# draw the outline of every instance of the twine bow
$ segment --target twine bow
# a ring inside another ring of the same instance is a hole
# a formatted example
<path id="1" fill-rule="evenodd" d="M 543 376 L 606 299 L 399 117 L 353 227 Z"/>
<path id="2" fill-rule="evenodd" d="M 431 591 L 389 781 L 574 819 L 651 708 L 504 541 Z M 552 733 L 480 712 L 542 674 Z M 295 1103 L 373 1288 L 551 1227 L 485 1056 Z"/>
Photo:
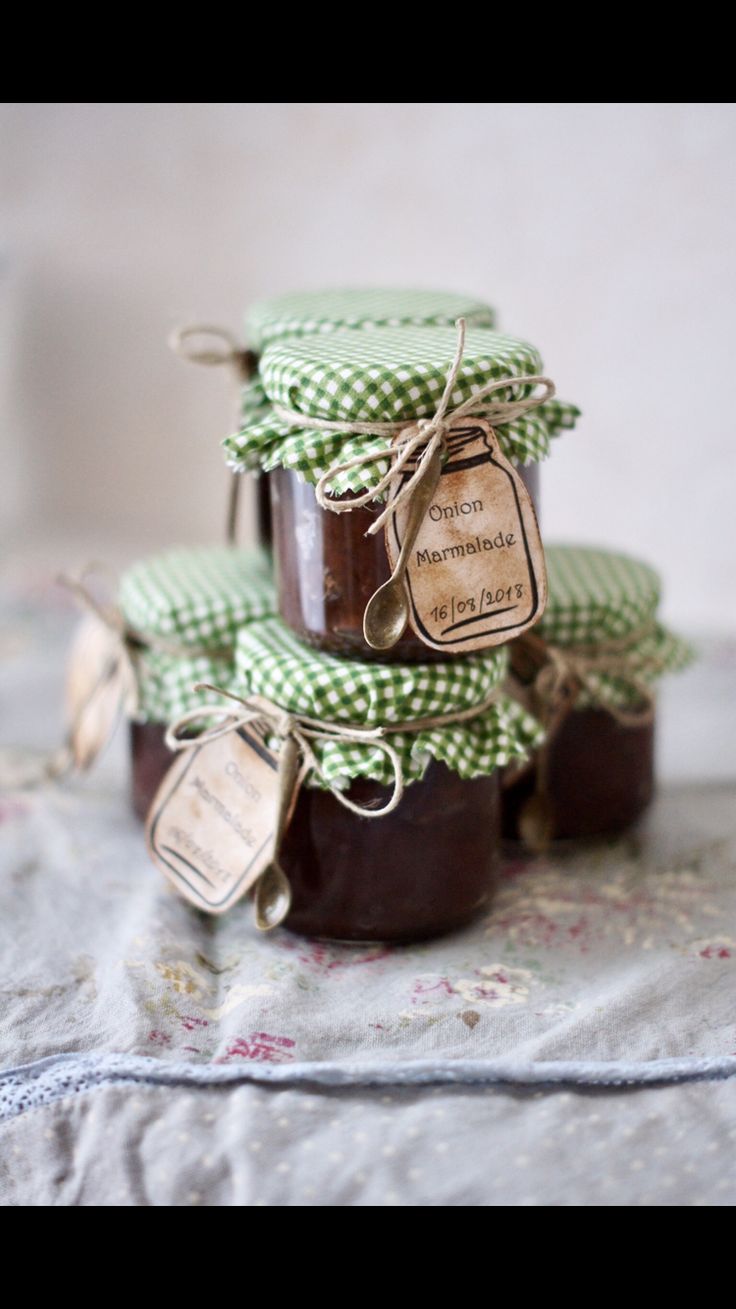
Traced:
<path id="1" fill-rule="evenodd" d="M 453 409 L 449 405 L 464 355 L 466 326 L 462 317 L 456 323 L 458 335 L 455 353 L 437 409 L 432 417 L 394 422 L 354 422 L 316 418 L 277 404 L 272 405 L 276 415 L 291 426 L 314 430 L 397 438 L 388 450 L 369 450 L 335 466 L 321 476 L 315 487 L 316 498 L 322 508 L 339 514 L 366 506 L 385 494 L 398 474 L 416 458 L 416 465 L 408 478 L 368 529 L 367 534 L 374 534 L 387 524 L 403 503 L 417 491 L 429 461 L 438 447 L 444 453 L 447 446 L 447 434 L 460 420 L 469 416 L 484 417 L 492 426 L 505 424 L 552 398 L 555 393 L 554 382 L 542 375 L 498 379 L 479 386 L 472 396 Z M 338 476 L 364 465 L 382 463 L 389 458 L 390 468 L 369 491 L 346 500 L 333 499 L 329 491 L 330 483 Z M 496 392 L 529 385 L 543 387 L 542 393 L 522 399 L 492 402 L 491 398 Z M 411 432 L 400 436 L 409 427 Z"/>
<path id="2" fill-rule="evenodd" d="M 197 683 L 193 689 L 198 692 L 209 691 L 234 703 L 238 708 L 205 705 L 181 715 L 167 730 L 164 740 L 171 751 L 192 750 L 248 725 L 258 724 L 267 733 L 282 739 L 278 755 L 278 804 L 275 816 L 273 851 L 270 864 L 262 871 L 255 885 L 256 924 L 260 930 L 271 930 L 287 917 L 291 903 L 291 888 L 279 861 L 280 844 L 288 823 L 299 788 L 307 775 L 313 771 L 321 778 L 325 786 L 342 806 L 363 818 L 379 818 L 391 813 L 400 803 L 404 790 L 404 777 L 400 755 L 385 738 L 390 733 L 413 731 L 476 717 L 487 709 L 499 694 L 497 687 L 481 704 L 438 716 L 372 728 L 332 722 L 288 711 L 268 698 L 257 695 L 242 697 L 208 683 Z M 357 804 L 326 779 L 313 749 L 313 743 L 318 741 L 373 746 L 382 751 L 391 764 L 393 775 L 392 792 L 384 805 L 368 808 Z M 205 717 L 218 720 L 195 735 L 183 736 L 183 732 Z"/>
<path id="3" fill-rule="evenodd" d="M 316 719 L 300 714 L 290 713 L 267 698 L 255 695 L 242 698 L 226 690 L 207 683 L 198 683 L 192 689 L 197 692 L 211 692 L 242 706 L 237 712 L 225 706 L 204 706 L 186 712 L 167 728 L 165 740 L 169 750 L 180 751 L 201 746 L 249 724 L 257 724 L 284 741 L 291 739 L 297 746 L 301 762 L 296 785 L 300 785 L 308 773 L 313 771 L 325 780 L 318 760 L 310 744 L 314 741 L 335 741 L 345 744 L 373 744 L 386 755 L 393 769 L 393 784 L 391 797 L 383 807 L 368 809 L 355 803 L 340 789 L 325 781 L 326 786 L 344 807 L 364 817 L 380 817 L 395 810 L 402 797 L 404 788 L 402 763 L 398 753 L 385 739 L 385 727 L 364 728 Z M 204 718 L 217 717 L 220 721 L 195 736 L 181 736 L 182 731 Z"/>

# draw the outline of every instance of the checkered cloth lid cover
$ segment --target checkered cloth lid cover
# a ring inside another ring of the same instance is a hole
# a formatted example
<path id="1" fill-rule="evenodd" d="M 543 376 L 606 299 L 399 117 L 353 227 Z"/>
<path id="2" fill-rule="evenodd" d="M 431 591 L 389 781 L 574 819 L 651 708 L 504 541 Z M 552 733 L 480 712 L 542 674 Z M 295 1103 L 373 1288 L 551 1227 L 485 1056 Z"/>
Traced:
<path id="1" fill-rule="evenodd" d="M 235 659 L 235 688 L 238 694 L 263 694 L 288 711 L 332 722 L 367 727 L 406 722 L 479 704 L 501 683 L 507 670 L 506 651 L 498 650 L 439 664 L 412 665 L 375 663 L 337 657 L 307 647 L 277 618 L 249 625 L 238 634 Z M 543 737 L 538 722 L 501 693 L 496 701 L 474 720 L 407 733 L 391 733 L 387 739 L 400 755 L 406 782 L 421 779 L 431 758 L 440 760 L 464 778 L 486 775 L 513 759 L 523 758 Z M 368 777 L 388 785 L 393 774 L 384 754 L 372 745 L 316 741 L 313 745 L 324 776 L 310 775 L 309 784 L 347 786 L 355 777 Z"/>
<path id="2" fill-rule="evenodd" d="M 144 636 L 181 644 L 182 655 L 144 648 L 136 657 L 139 698 L 138 717 L 145 721 L 167 722 L 202 703 L 202 697 L 191 690 L 198 681 L 229 685 L 233 675 L 233 649 L 237 631 L 243 624 L 276 612 L 276 598 L 267 560 L 256 551 L 223 546 L 171 550 L 136 562 L 122 577 L 119 590 L 119 604 L 126 622 Z M 187 647 L 196 653 L 186 654 Z"/>
<path id="3" fill-rule="evenodd" d="M 546 611 L 535 631 L 553 645 L 594 650 L 603 644 L 632 642 L 625 652 L 633 675 L 653 685 L 664 672 L 680 670 L 692 661 L 694 654 L 689 645 L 656 620 L 661 594 L 660 577 L 650 566 L 625 554 L 591 547 L 547 544 L 545 550 L 548 575 L 549 596 Z M 597 704 L 624 707 L 636 702 L 637 692 L 623 678 L 590 673 L 586 688 L 576 702 L 579 707 Z"/>
<path id="4" fill-rule="evenodd" d="M 247 340 L 252 349 L 260 353 L 269 343 L 287 336 L 301 336 L 328 332 L 344 328 L 369 328 L 379 326 L 433 325 L 452 326 L 458 317 L 463 316 L 469 325 L 491 327 L 495 326 L 495 312 L 491 307 L 471 297 L 453 293 L 416 289 L 374 289 L 341 289 L 283 294 L 256 302 L 247 311 L 245 319 Z"/>
<path id="5" fill-rule="evenodd" d="M 135 717 L 137 721 L 168 724 L 186 712 L 210 705 L 223 706 L 221 698 L 209 693 L 197 693 L 192 688 L 199 683 L 206 683 L 231 688 L 236 671 L 232 657 L 215 658 L 204 655 L 177 657 L 150 650 L 143 650 L 136 658 L 136 671 L 138 690 L 138 703 Z"/>
<path id="6" fill-rule="evenodd" d="M 341 331 L 327 335 L 286 339 L 268 347 L 261 359 L 259 376 L 244 389 L 244 428 L 223 442 L 229 466 L 236 471 L 282 467 L 293 469 L 303 479 L 313 484 L 330 468 L 366 451 L 387 451 L 391 438 L 295 428 L 278 418 L 271 406 L 276 403 L 315 418 L 349 422 L 408 421 L 434 414 L 458 343 L 456 330 L 444 327 L 376 328 L 369 332 Z M 527 397 L 533 389 L 522 379 L 542 372 L 542 360 L 537 350 L 526 342 L 481 328 L 472 328 L 467 331 L 465 352 L 450 407 L 470 398 L 485 383 L 505 377 L 516 381 L 495 399 Z M 554 399 L 495 429 L 505 455 L 524 465 L 547 457 L 551 439 L 564 429 L 573 427 L 579 412 L 575 406 Z M 335 492 L 370 490 L 388 468 L 388 460 L 351 470 L 334 479 Z"/>
<path id="7" fill-rule="evenodd" d="M 172 550 L 142 560 L 130 567 L 122 577 L 119 590 L 119 603 L 126 621 L 145 636 L 157 636 L 199 648 L 216 648 L 233 644 L 237 630 L 243 623 L 275 613 L 276 599 L 269 563 L 262 553 L 226 545 Z"/>

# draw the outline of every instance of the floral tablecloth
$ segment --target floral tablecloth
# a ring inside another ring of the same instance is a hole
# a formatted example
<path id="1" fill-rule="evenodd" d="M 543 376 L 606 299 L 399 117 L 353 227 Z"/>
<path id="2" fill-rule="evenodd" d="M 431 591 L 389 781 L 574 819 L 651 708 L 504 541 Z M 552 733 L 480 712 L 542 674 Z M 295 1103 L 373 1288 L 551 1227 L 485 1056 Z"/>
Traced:
<path id="1" fill-rule="evenodd" d="M 668 688 L 662 706 L 665 785 L 648 820 L 625 840 L 535 860 L 508 860 L 493 910 L 477 925 L 442 942 L 401 949 L 330 946 L 280 934 L 257 936 L 247 903 L 220 921 L 199 916 L 168 890 L 145 856 L 141 830 L 126 808 L 123 733 L 92 776 L 43 791 L 7 793 L 0 807 L 0 1199 L 10 1205 L 395 1205 L 733 1204 L 736 1199 L 736 812 L 726 697 L 736 681 L 736 652 L 728 643 L 712 643 L 699 667 Z M 58 731 L 60 660 L 71 620 L 62 600 L 43 590 L 13 596 L 0 646 L 4 739 L 52 744 Z"/>

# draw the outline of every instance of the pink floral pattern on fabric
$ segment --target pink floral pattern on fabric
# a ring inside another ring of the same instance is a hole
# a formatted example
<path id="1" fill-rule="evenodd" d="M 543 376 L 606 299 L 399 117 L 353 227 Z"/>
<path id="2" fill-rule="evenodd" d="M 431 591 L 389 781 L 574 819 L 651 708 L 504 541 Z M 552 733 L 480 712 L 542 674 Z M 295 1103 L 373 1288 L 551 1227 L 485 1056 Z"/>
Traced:
<path id="1" fill-rule="evenodd" d="M 139 1000 L 153 1020 L 144 1047 L 166 1058 L 183 1053 L 202 1062 L 284 1062 L 306 1058 L 331 1043 L 357 1057 L 391 1052 L 425 1039 L 459 1054 L 495 1049 L 500 1034 L 520 1029 L 541 1039 L 573 1020 L 616 1003 L 622 979 L 648 976 L 664 957 L 692 986 L 691 969 L 732 969 L 736 960 L 736 938 L 716 930 L 723 918 L 723 885 L 710 875 L 708 844 L 684 858 L 642 861 L 635 841 L 626 839 L 617 844 L 555 854 L 545 859 L 508 861 L 491 911 L 465 932 L 437 941 L 399 948 L 308 941 L 283 931 L 268 938 L 254 934 L 248 911 L 217 924 L 217 948 L 187 954 L 173 946 L 164 957 L 150 957 L 161 938 L 155 929 L 142 938 L 139 955 L 124 962 Z M 722 1033 L 716 1051 L 733 1046 L 733 1017 L 709 1005 L 709 1025 Z M 670 1053 L 667 1041 L 652 1033 L 652 1051 Z M 189 911 L 173 902 L 182 922 Z M 605 1051 L 615 1049 L 616 1027 Z"/>
<path id="2" fill-rule="evenodd" d="M 293 1050 L 295 1042 L 287 1037 L 270 1035 L 262 1032 L 253 1032 L 248 1038 L 239 1037 L 229 1044 L 225 1054 L 212 1062 L 219 1064 L 224 1064 L 236 1059 L 243 1059 L 262 1062 L 277 1063 L 286 1062 L 294 1058 Z"/>

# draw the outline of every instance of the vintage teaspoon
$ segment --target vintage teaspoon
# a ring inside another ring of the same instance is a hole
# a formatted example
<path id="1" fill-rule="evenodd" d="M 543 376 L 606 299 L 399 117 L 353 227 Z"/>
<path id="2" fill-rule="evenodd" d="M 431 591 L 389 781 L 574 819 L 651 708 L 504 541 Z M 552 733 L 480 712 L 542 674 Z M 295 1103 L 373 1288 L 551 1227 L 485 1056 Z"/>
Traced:
<path id="1" fill-rule="evenodd" d="M 373 594 L 365 610 L 363 628 L 365 640 L 373 649 L 389 649 L 400 639 L 409 617 L 409 603 L 404 582 L 404 576 L 411 551 L 441 475 L 441 450 L 438 445 L 430 456 L 427 467 L 412 497 L 406 531 L 399 555 L 391 577 Z"/>

